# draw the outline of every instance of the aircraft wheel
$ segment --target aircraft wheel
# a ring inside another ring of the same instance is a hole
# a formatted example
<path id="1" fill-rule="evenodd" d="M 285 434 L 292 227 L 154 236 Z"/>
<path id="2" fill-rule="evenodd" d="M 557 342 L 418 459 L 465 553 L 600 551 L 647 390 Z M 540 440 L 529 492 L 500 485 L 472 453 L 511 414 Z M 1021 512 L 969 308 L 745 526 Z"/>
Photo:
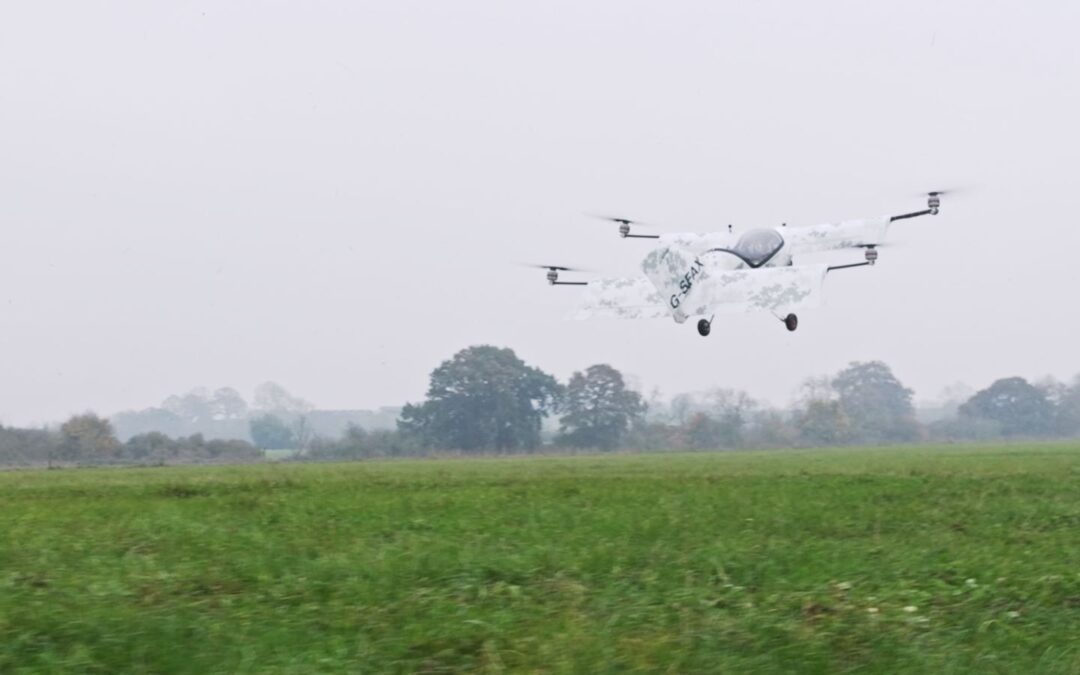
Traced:
<path id="1" fill-rule="evenodd" d="M 788 331 L 795 331 L 798 326 L 798 320 L 797 316 L 793 313 L 786 315 L 784 323 Z"/>
<path id="2" fill-rule="evenodd" d="M 711 322 L 704 319 L 700 319 L 697 325 L 697 329 L 699 333 L 703 338 L 709 335 L 711 331 Z"/>

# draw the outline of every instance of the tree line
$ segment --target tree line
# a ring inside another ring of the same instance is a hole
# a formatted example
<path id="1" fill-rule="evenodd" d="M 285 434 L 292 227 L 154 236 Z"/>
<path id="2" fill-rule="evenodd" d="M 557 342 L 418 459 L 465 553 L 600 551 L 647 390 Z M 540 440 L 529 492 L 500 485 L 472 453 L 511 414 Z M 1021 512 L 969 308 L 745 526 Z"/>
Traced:
<path id="1" fill-rule="evenodd" d="M 120 441 L 148 432 L 160 432 L 172 437 L 187 437 L 198 434 L 208 439 L 235 439 L 258 443 L 265 448 L 293 448 L 312 436 L 337 437 L 343 435 L 351 423 L 369 429 L 394 429 L 401 408 L 385 407 L 375 410 L 320 410 L 304 399 L 291 393 L 278 383 L 264 382 L 256 387 L 250 404 L 235 388 L 224 387 L 213 390 L 199 386 L 184 394 L 169 396 L 157 406 L 114 414 L 109 418 Z"/>
<path id="2" fill-rule="evenodd" d="M 565 382 L 521 360 L 511 349 L 482 345 L 464 348 L 433 370 L 424 400 L 403 406 L 395 428 L 369 428 L 349 422 L 336 434 L 319 433 L 310 423 L 313 406 L 272 383 L 259 386 L 253 411 L 234 390 L 200 391 L 167 400 L 160 410 L 168 414 L 162 429 L 149 424 L 159 409 L 140 414 L 139 423 L 148 426 L 121 442 L 110 422 L 91 413 L 74 416 L 57 429 L 19 429 L 0 427 L 0 464 L 167 463 L 215 461 L 258 461 L 266 448 L 295 450 L 297 459 L 346 459 L 417 456 L 439 452 L 499 454 L 588 450 L 707 450 L 1037 438 L 1075 437 L 1080 435 L 1080 377 L 1071 384 L 1049 381 L 1033 384 L 1020 377 L 1002 378 L 958 403 L 955 412 L 928 424 L 918 422 L 910 391 L 881 361 L 855 362 L 834 375 L 806 380 L 790 409 L 767 407 L 741 391 L 719 388 L 664 400 L 655 394 L 648 399 L 629 385 L 621 372 L 607 364 L 597 364 L 575 373 Z M 206 439 L 202 434 L 170 436 L 168 423 L 201 418 L 223 422 L 252 440 Z"/>
<path id="3" fill-rule="evenodd" d="M 1050 381 L 1034 385 L 1019 377 L 1002 378 L 961 402 L 954 413 L 926 425 L 917 420 L 912 393 L 883 361 L 854 362 L 834 375 L 805 381 L 791 409 L 766 407 L 742 391 L 720 388 L 696 394 L 681 394 L 666 402 L 657 396 L 648 400 L 628 386 L 622 374 L 610 365 L 598 364 L 573 374 L 565 384 L 539 369 L 526 364 L 510 349 L 475 345 L 459 352 L 432 372 L 425 401 L 404 406 L 396 431 L 372 433 L 353 427 L 340 439 L 315 439 L 308 452 L 310 458 L 337 458 L 421 455 L 435 451 L 509 453 L 572 450 L 700 450 L 890 444 L 1074 437 L 1080 435 L 1080 377 L 1070 385 Z"/>
<path id="4" fill-rule="evenodd" d="M 148 432 L 131 437 L 125 442 L 119 441 L 111 423 L 93 412 L 74 416 L 55 429 L 22 429 L 0 426 L 0 465 L 57 467 L 75 465 L 140 464 L 166 464 L 211 462 L 234 463 L 263 460 L 264 453 L 250 443 L 240 440 L 205 439 L 201 434 L 178 438 L 171 438 L 160 432 Z"/>

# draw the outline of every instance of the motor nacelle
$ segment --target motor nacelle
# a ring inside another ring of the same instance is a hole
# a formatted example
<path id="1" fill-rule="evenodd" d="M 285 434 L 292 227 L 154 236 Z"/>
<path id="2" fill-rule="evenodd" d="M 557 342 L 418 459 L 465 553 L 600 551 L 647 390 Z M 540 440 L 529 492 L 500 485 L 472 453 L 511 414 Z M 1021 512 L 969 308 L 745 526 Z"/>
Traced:
<path id="1" fill-rule="evenodd" d="M 629 223 L 624 222 L 619 225 L 619 231 L 620 237 L 625 238 L 629 235 L 630 227 Z"/>
<path id="2" fill-rule="evenodd" d="M 872 265 L 875 263 L 878 258 L 878 252 L 874 246 L 868 246 L 865 251 L 865 258 L 868 263 Z"/>
<path id="3" fill-rule="evenodd" d="M 559 272 L 565 271 L 569 272 L 582 271 L 582 270 L 562 266 L 552 265 L 528 265 L 526 266 L 537 267 L 547 270 L 546 275 L 546 279 L 550 285 L 567 285 L 580 286 L 587 285 L 589 282 L 581 281 L 559 281 Z"/>
<path id="4" fill-rule="evenodd" d="M 930 192 L 928 198 L 928 207 L 933 215 L 936 215 L 938 213 L 941 201 L 940 198 L 940 193 L 936 192 Z"/>

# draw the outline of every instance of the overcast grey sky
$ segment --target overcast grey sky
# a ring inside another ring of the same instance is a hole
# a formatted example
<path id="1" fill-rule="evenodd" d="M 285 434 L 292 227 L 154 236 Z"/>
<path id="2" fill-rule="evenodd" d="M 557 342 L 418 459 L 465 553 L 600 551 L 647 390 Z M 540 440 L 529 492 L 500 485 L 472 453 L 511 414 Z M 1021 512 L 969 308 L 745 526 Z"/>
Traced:
<path id="1" fill-rule="evenodd" d="M 1079 371 L 1076 258 L 1080 239 L 1076 217 L 1080 106 L 1080 4 L 1073 2 L 569 2 L 186 2 L 7 2 L 0 15 L 0 422 L 45 422 L 90 408 L 106 413 L 149 406 L 196 385 L 232 385 L 246 392 L 269 378 L 329 409 L 373 407 L 421 399 L 431 369 L 458 349 L 478 342 L 502 345 L 561 378 L 598 361 L 609 363 L 668 394 L 725 385 L 783 404 L 806 376 L 833 372 L 852 360 L 883 359 L 924 399 L 959 379 L 980 387 L 1003 375 L 1070 377 Z M 663 224 L 670 231 L 822 222 L 922 208 L 918 191 L 952 185 L 978 186 L 944 203 L 941 216 L 897 223 L 876 268 L 833 275 L 826 283 L 827 307 L 802 314 L 799 331 L 790 335 L 772 316 L 721 317 L 708 340 L 673 322 L 563 321 L 577 290 L 546 287 L 541 271 L 512 266 L 518 260 L 584 265 L 606 275 L 633 274 L 649 243 L 618 240 L 614 227 L 583 217 L 583 211 L 611 212 Z"/>

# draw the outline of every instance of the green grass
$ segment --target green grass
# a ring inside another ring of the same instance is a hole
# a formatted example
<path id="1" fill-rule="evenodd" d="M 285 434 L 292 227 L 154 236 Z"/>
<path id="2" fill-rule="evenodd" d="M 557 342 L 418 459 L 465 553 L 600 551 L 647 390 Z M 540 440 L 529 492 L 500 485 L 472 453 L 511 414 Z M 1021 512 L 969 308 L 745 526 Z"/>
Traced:
<path id="1" fill-rule="evenodd" d="M 523 671 L 562 672 L 879 672 L 1080 673 L 1080 446 L 1050 445 L 462 460 L 14 472 L 0 474 L 0 672 L 220 672 L 239 673 Z"/>

